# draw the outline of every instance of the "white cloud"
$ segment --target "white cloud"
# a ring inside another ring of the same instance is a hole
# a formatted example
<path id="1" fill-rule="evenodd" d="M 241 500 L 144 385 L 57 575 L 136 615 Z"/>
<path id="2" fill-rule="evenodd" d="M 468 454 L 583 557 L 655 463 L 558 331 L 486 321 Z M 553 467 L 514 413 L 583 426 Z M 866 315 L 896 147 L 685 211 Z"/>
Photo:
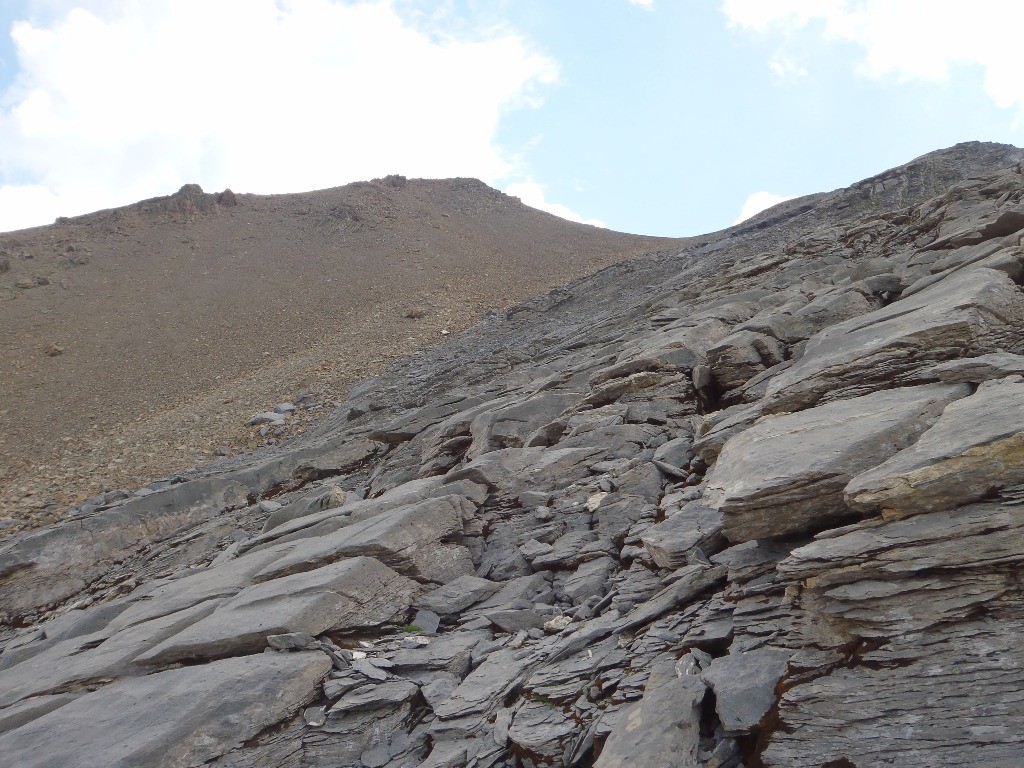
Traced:
<path id="1" fill-rule="evenodd" d="M 21 72 L 0 101 L 0 200 L 5 211 L 0 228 L 21 227 L 174 191 L 183 183 L 198 182 L 206 188 L 265 193 L 309 190 L 395 173 L 411 176 L 477 176 L 493 184 L 523 175 L 515 156 L 498 145 L 495 134 L 503 113 L 538 103 L 540 89 L 558 79 L 557 64 L 510 30 L 491 29 L 452 36 L 419 28 L 398 13 L 389 0 L 354 3 L 341 0 L 77 0 L 46 0 L 45 7 L 57 8 L 46 23 L 17 22 L 11 30 Z"/>
<path id="2" fill-rule="evenodd" d="M 794 199 L 794 196 L 786 196 L 764 191 L 759 191 L 750 195 L 744 203 L 737 219 L 733 222 L 734 226 L 779 203 L 789 200 Z"/>
<path id="3" fill-rule="evenodd" d="M 968 4 L 946 0 L 774 0 L 724 0 L 721 7 L 731 27 L 749 29 L 760 33 L 782 35 L 793 44 L 801 34 L 819 34 L 825 41 L 854 43 L 863 50 L 863 58 L 858 69 L 862 74 L 872 77 L 894 76 L 903 80 L 944 81 L 954 67 L 976 67 L 982 72 L 985 92 L 999 107 L 1024 106 L 1024 78 L 1020 77 L 1019 48 L 1020 30 L 1024 24 L 1024 4 L 1016 0 L 975 0 Z"/>
<path id="4" fill-rule="evenodd" d="M 519 182 L 506 185 L 505 192 L 510 195 L 520 198 L 524 204 L 574 222 L 582 223 L 600 227 L 607 227 L 603 221 L 596 219 L 588 219 L 561 204 L 548 202 L 545 198 L 545 193 L 542 185 L 532 182 Z"/>
<path id="5" fill-rule="evenodd" d="M 653 10 L 654 0 L 628 0 L 629 4 L 640 7 L 646 10 Z"/>
<path id="6" fill-rule="evenodd" d="M 797 60 L 793 58 L 785 52 L 780 50 L 769 60 L 768 64 L 769 68 L 778 81 L 785 82 L 792 82 L 807 76 L 808 72 L 806 68 Z"/>

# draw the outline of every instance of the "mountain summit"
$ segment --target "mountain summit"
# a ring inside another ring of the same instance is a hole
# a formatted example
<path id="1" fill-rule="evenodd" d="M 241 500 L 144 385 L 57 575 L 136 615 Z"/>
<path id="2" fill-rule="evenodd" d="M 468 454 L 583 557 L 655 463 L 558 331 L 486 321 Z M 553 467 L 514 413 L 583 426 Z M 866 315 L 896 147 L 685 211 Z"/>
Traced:
<path id="1" fill-rule="evenodd" d="M 483 320 L 352 388 L 346 401 L 293 438 L 77 507 L 57 523 L 7 538 L 0 547 L 0 766 L 347 766 L 384 767 L 697 766 L 704 768 L 853 768 L 1019 764 L 1024 665 L 1021 569 L 1024 559 L 1024 150 L 976 142 L 943 150 L 842 190 L 787 202 L 733 228 L 626 259 Z"/>

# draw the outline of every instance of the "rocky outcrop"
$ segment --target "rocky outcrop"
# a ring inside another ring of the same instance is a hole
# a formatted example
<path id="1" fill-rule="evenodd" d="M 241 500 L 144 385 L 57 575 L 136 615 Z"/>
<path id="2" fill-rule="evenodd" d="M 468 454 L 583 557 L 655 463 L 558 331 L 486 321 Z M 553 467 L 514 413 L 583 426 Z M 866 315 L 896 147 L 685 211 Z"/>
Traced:
<path id="1" fill-rule="evenodd" d="M 674 765 L 710 768 L 1014 765 L 1020 761 L 1024 602 L 1019 574 L 1024 557 L 1024 404 L 1022 151 L 973 144 L 937 153 L 847 189 L 790 202 L 729 230 L 610 268 L 480 324 L 355 389 L 345 405 L 289 444 L 205 467 L 128 498 L 117 498 L 0 545 L 0 766 L 363 766 L 367 768 Z"/>

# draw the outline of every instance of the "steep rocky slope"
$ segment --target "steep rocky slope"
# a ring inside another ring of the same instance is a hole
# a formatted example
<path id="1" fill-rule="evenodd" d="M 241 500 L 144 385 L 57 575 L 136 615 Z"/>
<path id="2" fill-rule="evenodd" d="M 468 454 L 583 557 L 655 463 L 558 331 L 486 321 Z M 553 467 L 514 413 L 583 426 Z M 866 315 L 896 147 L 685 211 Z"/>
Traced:
<path id="1" fill-rule="evenodd" d="M 9 539 L 0 547 L 0 600 L 5 646 L 0 658 L 0 766 L 704 766 L 710 768 L 1019 765 L 1024 669 L 1021 564 L 1024 559 L 1024 246 L 1024 151 L 973 143 L 938 152 L 846 189 L 787 203 L 735 228 L 614 266 L 496 316 L 360 385 L 331 416 L 286 444 L 196 468 L 105 504 L 89 504 L 61 524 Z"/>
<path id="2" fill-rule="evenodd" d="M 473 179 L 422 180 L 393 177 L 310 193 L 266 196 L 205 193 L 193 184 L 170 196 L 0 236 L 0 511 L 17 523 L 54 521 L 66 508 L 106 490 L 136 487 L 214 454 L 233 453 L 292 435 L 320 415 L 316 408 L 344 398 L 349 383 L 380 372 L 389 361 L 436 343 L 493 310 L 500 310 L 626 257 L 675 241 L 629 235 L 569 222 L 531 208 Z M 282 426 L 248 428 L 248 418 L 308 391 L 301 409 Z"/>

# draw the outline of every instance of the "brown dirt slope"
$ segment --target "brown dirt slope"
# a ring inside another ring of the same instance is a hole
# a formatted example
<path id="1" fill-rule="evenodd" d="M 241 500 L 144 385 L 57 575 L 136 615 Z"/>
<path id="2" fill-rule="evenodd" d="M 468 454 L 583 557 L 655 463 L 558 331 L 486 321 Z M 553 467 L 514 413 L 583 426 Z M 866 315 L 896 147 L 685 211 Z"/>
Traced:
<path id="1" fill-rule="evenodd" d="M 208 194 L 191 184 L 174 195 L 0 236 L 0 515 L 26 524 L 46 522 L 68 506 L 110 488 L 134 487 L 182 468 L 214 452 L 232 452 L 303 429 L 332 400 L 344 397 L 346 385 L 376 373 L 390 360 L 435 343 L 483 315 L 635 254 L 679 245 L 679 241 L 630 235 L 569 222 L 530 208 L 474 179 L 414 180 L 390 177 L 312 193 L 272 196 Z M 308 389 L 313 407 L 264 435 L 244 423 L 252 415 L 298 395 Z"/>

